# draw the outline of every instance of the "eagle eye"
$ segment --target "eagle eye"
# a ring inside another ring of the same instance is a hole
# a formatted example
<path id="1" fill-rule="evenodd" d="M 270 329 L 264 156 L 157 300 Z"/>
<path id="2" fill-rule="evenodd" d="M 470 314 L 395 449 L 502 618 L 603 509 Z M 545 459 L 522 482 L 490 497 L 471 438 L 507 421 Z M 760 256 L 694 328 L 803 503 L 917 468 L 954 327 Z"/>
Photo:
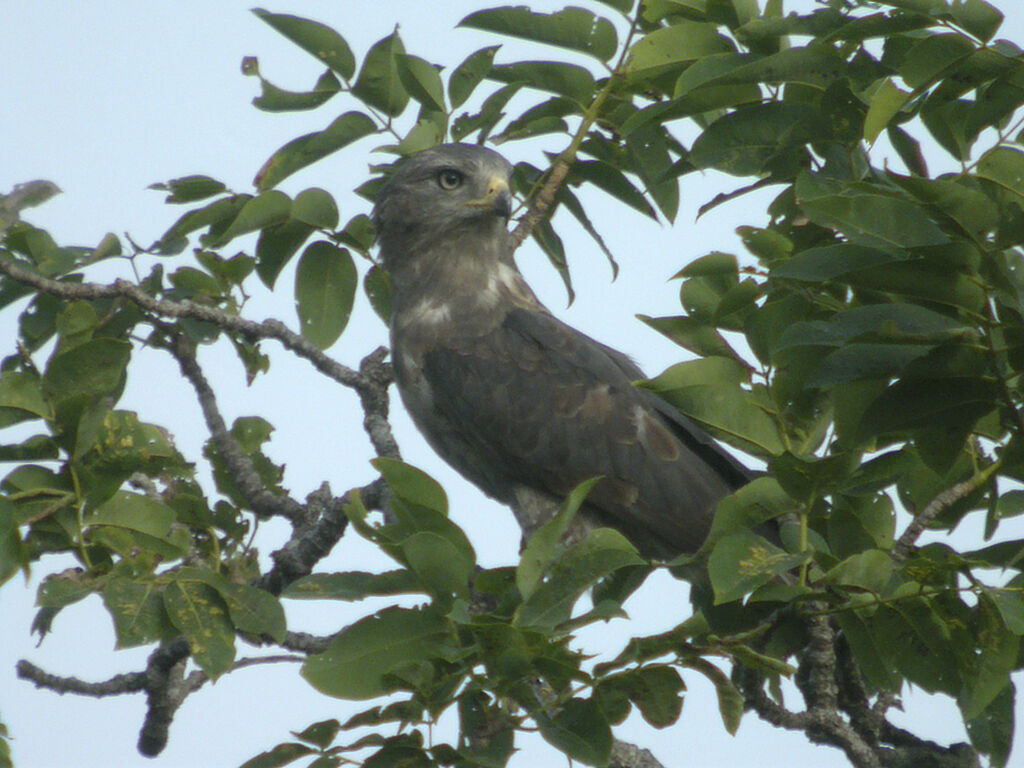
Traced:
<path id="1" fill-rule="evenodd" d="M 464 180 L 464 175 L 460 172 L 451 168 L 446 168 L 439 171 L 437 178 L 437 183 L 443 189 L 449 191 L 456 189 L 461 186 Z"/>

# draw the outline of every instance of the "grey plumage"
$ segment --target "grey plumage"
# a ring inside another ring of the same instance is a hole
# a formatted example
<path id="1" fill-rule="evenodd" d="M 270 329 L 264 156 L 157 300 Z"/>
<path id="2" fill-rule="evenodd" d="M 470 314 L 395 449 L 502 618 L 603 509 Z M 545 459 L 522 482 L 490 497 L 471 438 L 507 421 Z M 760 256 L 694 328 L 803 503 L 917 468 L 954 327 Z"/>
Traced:
<path id="1" fill-rule="evenodd" d="M 707 535 L 715 503 L 748 480 L 748 472 L 707 435 L 652 394 L 631 384 L 644 376 L 630 359 L 562 323 L 540 304 L 516 268 L 508 225 L 511 165 L 497 153 L 475 145 L 446 145 L 427 150 L 403 161 L 379 192 L 374 217 L 382 258 L 395 286 L 391 339 L 397 385 L 407 409 L 436 452 L 489 495 L 511 505 L 526 534 L 539 525 L 572 488 L 592 476 L 603 475 L 580 512 L 592 522 L 617 527 L 647 556 L 666 557 L 696 550 Z"/>

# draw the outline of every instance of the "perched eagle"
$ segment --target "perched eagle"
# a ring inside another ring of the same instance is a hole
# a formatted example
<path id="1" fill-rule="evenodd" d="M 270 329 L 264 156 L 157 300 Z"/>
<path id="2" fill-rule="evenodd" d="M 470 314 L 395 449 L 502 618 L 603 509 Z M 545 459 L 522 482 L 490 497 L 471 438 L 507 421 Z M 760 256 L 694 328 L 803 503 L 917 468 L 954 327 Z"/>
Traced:
<path id="1" fill-rule="evenodd" d="M 390 339 L 397 385 L 408 411 L 433 448 L 458 471 L 492 497 L 510 505 L 526 535 L 545 522 L 571 489 L 591 477 L 602 476 L 580 513 L 586 521 L 619 529 L 645 556 L 663 558 L 697 550 L 707 535 L 716 502 L 749 480 L 749 472 L 692 423 L 653 394 L 632 384 L 645 376 L 629 358 L 562 323 L 539 302 L 516 267 L 507 225 L 511 209 L 510 164 L 499 154 L 477 145 L 451 144 L 425 150 L 401 162 L 378 194 L 374 217 L 381 256 L 395 287 Z"/>

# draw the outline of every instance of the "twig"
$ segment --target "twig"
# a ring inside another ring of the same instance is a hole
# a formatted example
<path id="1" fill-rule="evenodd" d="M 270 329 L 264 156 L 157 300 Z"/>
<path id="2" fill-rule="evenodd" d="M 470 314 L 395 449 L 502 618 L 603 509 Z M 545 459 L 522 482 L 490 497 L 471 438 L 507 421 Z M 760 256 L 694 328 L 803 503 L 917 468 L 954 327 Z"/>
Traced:
<path id="1" fill-rule="evenodd" d="M 511 234 L 513 249 L 518 248 L 541 220 L 546 216 L 554 201 L 555 195 L 564 182 L 576 157 L 578 150 L 592 126 L 596 121 L 605 102 L 614 89 L 622 73 L 639 20 L 640 8 L 638 8 L 616 63 L 609 78 L 586 110 L 567 148 L 560 153 L 552 165 L 546 180 Z"/>
<path id="2" fill-rule="evenodd" d="M 1001 464 L 997 461 L 971 477 L 941 492 L 930 501 L 921 512 L 916 515 L 892 548 L 890 555 L 896 564 L 901 564 L 908 556 L 913 545 L 929 524 L 944 511 L 986 483 L 997 470 Z"/>

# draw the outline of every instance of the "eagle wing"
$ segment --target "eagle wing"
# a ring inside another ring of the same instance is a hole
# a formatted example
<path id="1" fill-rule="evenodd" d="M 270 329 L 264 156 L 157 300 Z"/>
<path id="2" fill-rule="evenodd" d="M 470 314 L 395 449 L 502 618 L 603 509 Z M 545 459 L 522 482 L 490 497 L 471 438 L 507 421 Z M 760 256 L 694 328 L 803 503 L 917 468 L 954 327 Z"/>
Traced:
<path id="1" fill-rule="evenodd" d="M 660 555 L 696 550 L 706 537 L 716 502 L 750 479 L 747 471 L 701 430 L 654 395 L 631 384 L 643 375 L 632 361 L 557 320 L 545 311 L 513 308 L 493 330 L 482 335 L 454 334 L 425 352 L 422 365 L 435 417 L 425 426 L 433 442 L 454 465 L 492 495 L 510 501 L 517 486 L 526 486 L 560 500 L 580 482 L 600 474 L 604 479 L 591 493 L 584 511 L 619 529 L 645 551 Z"/>

